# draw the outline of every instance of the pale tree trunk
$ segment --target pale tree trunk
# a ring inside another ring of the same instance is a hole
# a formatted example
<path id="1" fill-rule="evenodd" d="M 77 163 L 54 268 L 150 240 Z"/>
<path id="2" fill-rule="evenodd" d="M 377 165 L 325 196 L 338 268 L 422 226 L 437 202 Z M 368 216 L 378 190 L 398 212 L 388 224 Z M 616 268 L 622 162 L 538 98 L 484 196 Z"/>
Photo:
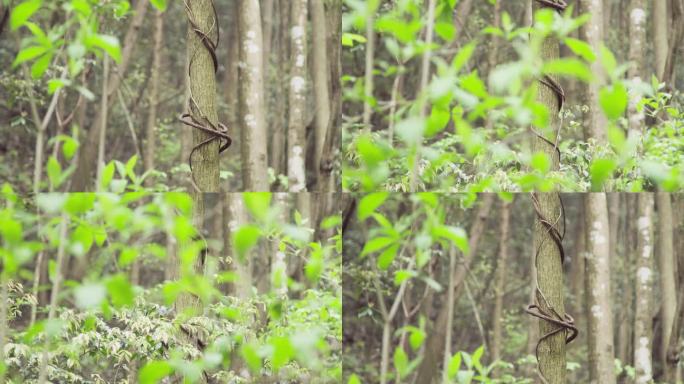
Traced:
<path id="1" fill-rule="evenodd" d="M 607 136 L 607 120 L 604 114 L 598 109 L 600 104 L 599 99 L 600 82 L 591 82 L 586 88 L 587 99 L 586 103 L 588 104 L 590 109 L 584 134 L 586 140 L 593 139 L 600 144 L 605 144 Z M 603 5 L 600 1 L 594 0 L 581 0 L 581 12 L 591 14 L 591 20 L 582 26 L 582 33 L 594 52 L 599 52 L 603 39 Z M 604 77 L 602 66 L 599 60 L 595 60 L 591 65 L 591 71 L 600 78 Z"/>
<path id="2" fill-rule="evenodd" d="M 653 19 L 653 35 L 655 58 L 655 74 L 660 81 L 663 81 L 664 77 L 667 58 L 669 50 L 668 41 L 668 22 L 667 1 L 654 1 L 652 13 Z"/>
<path id="3" fill-rule="evenodd" d="M 454 24 L 459 32 L 459 35 L 464 35 L 463 30 L 464 31 L 467 24 L 467 20 L 470 14 L 473 4 L 473 0 L 463 0 L 459 2 L 455 12 L 454 19 Z"/>
<path id="4" fill-rule="evenodd" d="M 584 195 L 588 247 L 585 256 L 585 286 L 588 326 L 589 362 L 591 383 L 615 383 L 614 362 L 613 331 L 613 321 L 610 277 L 610 233 L 607 204 L 607 198 L 605 193 L 589 193 Z"/>
<path id="5" fill-rule="evenodd" d="M 292 11 L 291 46 L 290 50 L 291 58 L 291 72 L 289 98 L 288 148 L 290 148 L 288 155 L 289 192 L 301 192 L 306 191 L 306 137 L 305 114 L 307 94 L 307 36 L 306 32 L 307 20 L 308 0 L 292 0 Z"/>
<path id="6" fill-rule="evenodd" d="M 578 210 L 576 217 L 576 222 L 575 231 L 576 235 L 575 242 L 575 251 L 570 260 L 570 280 L 571 290 L 575 303 L 573 307 L 573 311 L 577 319 L 583 310 L 583 295 L 585 260 L 585 254 L 587 250 L 586 242 L 585 219 L 585 212 L 583 202 Z"/>
<path id="7" fill-rule="evenodd" d="M 264 57 L 262 52 L 263 38 L 261 27 L 261 12 L 258 0 L 246 0 L 238 2 L 238 20 L 240 40 L 239 55 L 240 59 L 239 72 L 239 123 L 241 127 L 241 143 L 243 190 L 248 191 L 261 192 L 269 190 L 268 175 L 266 120 L 265 115 L 265 94 L 263 64 Z"/>
<path id="8" fill-rule="evenodd" d="M 236 193 L 228 193 L 226 197 L 229 210 L 228 231 L 228 237 L 232 243 L 229 248 L 233 256 L 231 261 L 233 265 L 233 269 L 236 273 L 236 281 L 234 284 L 236 296 L 241 299 L 246 299 L 252 296 L 252 259 L 251 255 L 247 255 L 244 260 L 240 260 L 234 252 L 232 241 L 234 235 L 239 228 L 247 223 L 247 212 L 242 198 L 242 194 Z"/>
<path id="9" fill-rule="evenodd" d="M 655 197 L 656 199 L 658 218 L 658 232 L 657 257 L 658 261 L 660 290 L 662 298 L 661 305 L 661 322 L 662 336 L 658 352 L 658 359 L 664 371 L 664 379 L 668 382 L 674 383 L 674 374 L 676 370 L 676 364 L 672 364 L 668 359 L 668 349 L 675 319 L 677 306 L 677 302 L 675 276 L 676 268 L 674 252 L 672 204 L 670 194 L 662 192 L 658 192 Z"/>
<path id="10" fill-rule="evenodd" d="M 232 133 L 236 132 L 238 125 L 238 90 L 239 82 L 238 78 L 239 74 L 239 51 L 240 41 L 238 27 L 238 22 L 237 1 L 231 1 L 226 8 L 229 24 L 221 31 L 226 35 L 227 55 L 225 65 L 224 83 L 223 88 L 225 95 L 225 100 L 227 107 L 227 121 Z"/>
<path id="11" fill-rule="evenodd" d="M 629 60 L 633 63 L 628 73 L 629 78 L 636 84 L 641 83 L 643 74 L 645 49 L 644 48 L 646 37 L 645 25 L 646 23 L 646 13 L 644 0 L 632 0 L 630 9 L 629 50 Z M 643 111 L 638 111 L 637 107 L 640 97 L 633 91 L 630 96 L 629 109 L 629 134 L 632 136 L 643 133 L 645 117 Z"/>
<path id="12" fill-rule="evenodd" d="M 155 166 L 155 156 L 156 146 L 154 128 L 155 130 L 157 116 L 159 81 L 161 69 L 161 60 L 163 45 L 163 30 L 164 14 L 161 12 L 156 12 L 155 19 L 154 44 L 151 73 L 149 101 L 149 109 L 146 130 L 146 138 L 144 156 L 145 171 L 153 170 Z M 151 184 L 147 182 L 148 186 Z"/>
<path id="13" fill-rule="evenodd" d="M 366 37 L 365 60 L 364 66 L 365 70 L 364 77 L 364 105 L 362 121 L 364 132 L 369 134 L 372 130 L 371 124 L 372 112 L 373 114 L 371 102 L 373 97 L 374 85 L 374 67 L 375 45 L 376 36 L 375 31 L 375 13 L 376 9 L 372 5 L 377 5 L 379 1 L 374 0 L 366 2 Z"/>
<path id="14" fill-rule="evenodd" d="M 481 194 L 480 199 L 479 206 L 468 233 L 469 237 L 469 252 L 463 256 L 463 262 L 459 264 L 455 270 L 454 275 L 450 277 L 454 282 L 454 289 L 453 300 L 457 303 L 463 290 L 463 283 L 468 273 L 470 264 L 477 253 L 478 246 L 482 235 L 484 232 L 486 223 L 495 195 L 489 194 Z M 434 323 L 425 344 L 424 356 L 417 370 L 417 377 L 421 379 L 425 383 L 431 383 L 434 378 L 438 376 L 438 367 L 443 357 L 446 325 L 449 315 L 447 306 L 443 306 L 439 312 L 437 318 Z"/>
<path id="15" fill-rule="evenodd" d="M 638 212 L 637 227 L 638 231 L 636 273 L 636 300 L 634 334 L 634 367 L 636 371 L 635 384 L 646 384 L 652 381 L 652 356 L 651 352 L 652 340 L 651 334 L 652 326 L 652 302 L 653 260 L 653 195 L 649 193 L 641 193 L 638 197 Z"/>
<path id="16" fill-rule="evenodd" d="M 329 82 L 328 75 L 330 70 L 328 64 L 328 58 L 327 54 L 328 50 L 327 40 L 328 36 L 326 24 L 327 23 L 324 1 L 310 1 L 312 25 L 312 60 L 313 66 L 312 73 L 314 87 L 315 103 L 315 142 L 314 165 L 317 183 L 319 182 L 322 176 L 320 166 L 323 153 L 326 134 L 330 120 L 330 101 Z M 322 192 L 320 184 L 317 189 Z"/>
<path id="17" fill-rule="evenodd" d="M 106 55 L 104 58 L 103 79 L 103 83 L 102 102 L 101 109 L 103 112 L 101 116 L 101 124 L 99 132 L 98 152 L 97 161 L 96 191 L 101 192 L 102 182 L 102 174 L 105 164 L 104 165 L 106 130 L 107 126 L 108 106 L 108 94 L 106 89 L 109 77 L 109 59 Z"/>
<path id="18" fill-rule="evenodd" d="M 501 208 L 500 226 L 499 233 L 499 249 L 496 273 L 495 292 L 495 302 L 492 316 L 493 328 L 491 346 L 492 354 L 491 361 L 493 362 L 501 359 L 502 341 L 502 334 L 503 302 L 506 277 L 508 251 L 510 211 L 510 203 L 504 201 Z"/>
<path id="19" fill-rule="evenodd" d="M 116 67 L 116 74 L 110 77 L 106 87 L 109 98 L 106 108 L 99 108 L 96 114 L 93 125 L 87 133 L 86 141 L 81 143 L 78 158 L 77 167 L 72 179 L 71 192 L 81 192 L 92 188 L 92 182 L 90 178 L 92 176 L 93 168 L 97 161 L 97 152 L 102 116 L 112 104 L 115 99 L 113 96 L 117 91 L 126 72 L 132 58 L 133 50 L 137 42 L 138 33 L 143 23 L 149 2 L 148 0 L 141 0 L 137 2 L 131 22 L 125 36 L 122 47 L 121 60 Z"/>
<path id="20" fill-rule="evenodd" d="M 454 288 L 455 284 L 454 280 L 454 276 L 456 260 L 456 249 L 452 245 L 448 251 L 449 257 L 449 279 L 447 297 L 447 309 L 448 315 L 445 327 L 445 344 L 443 357 L 442 382 L 445 384 L 449 382 L 449 371 L 447 368 L 452 355 L 451 349 L 452 339 L 453 314 L 454 300 Z"/>
<path id="21" fill-rule="evenodd" d="M 491 74 L 497 63 L 498 58 L 499 42 L 499 38 L 496 36 L 492 36 L 491 46 L 488 52 L 488 72 Z M 492 26 L 499 28 L 501 23 L 501 1 L 496 1 L 492 14 L 493 19 L 492 22 Z"/>

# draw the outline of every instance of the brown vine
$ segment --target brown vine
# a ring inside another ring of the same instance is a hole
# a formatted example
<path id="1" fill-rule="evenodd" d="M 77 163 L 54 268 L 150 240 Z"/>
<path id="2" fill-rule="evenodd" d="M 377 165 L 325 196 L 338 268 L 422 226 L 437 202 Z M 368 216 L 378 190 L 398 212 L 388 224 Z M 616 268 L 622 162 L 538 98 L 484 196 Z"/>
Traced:
<path id="1" fill-rule="evenodd" d="M 571 343 L 577 336 L 579 331 L 575 325 L 573 317 L 566 313 L 560 314 L 548 301 L 537 283 L 534 302 L 525 308 L 525 312 L 534 317 L 538 318 L 556 326 L 552 331 L 540 336 L 535 348 L 535 355 L 538 366 L 538 375 L 543 383 L 549 383 L 539 364 L 539 347 L 542 342 L 559 333 L 565 332 L 565 344 Z M 565 233 L 565 214 L 563 201 L 559 193 L 557 196 L 559 201 L 560 211 L 555 219 L 551 220 L 542 213 L 537 194 L 532 192 L 531 196 L 536 216 L 548 236 L 553 242 L 560 254 L 561 263 L 564 263 L 565 255 L 562 243 Z M 565 102 L 565 93 L 562 87 L 556 80 L 549 76 L 543 76 L 538 82 L 552 90 L 557 96 L 560 110 Z M 534 0 L 543 6 L 562 13 L 567 7 L 567 3 L 562 0 Z M 552 146 L 560 159 L 559 139 L 560 135 L 558 132 L 554 143 L 536 130 L 532 129 L 533 133 L 542 140 Z M 539 254 L 543 245 L 547 238 L 545 235 L 535 251 L 535 266 L 537 263 Z M 559 228 L 562 220 L 562 229 Z"/>
<path id="2" fill-rule="evenodd" d="M 193 171 L 192 160 L 194 153 L 200 148 L 217 140 L 219 141 L 219 154 L 228 149 L 232 143 L 232 139 L 228 134 L 228 127 L 224 124 L 219 122 L 215 124 L 210 121 L 195 100 L 190 89 L 190 94 L 188 102 L 190 113 L 184 113 L 179 116 L 179 120 L 185 125 L 209 134 L 209 138 L 193 146 L 188 159 L 189 166 L 191 171 L 192 183 L 195 189 L 201 192 L 200 188 L 196 184 L 195 176 Z M 210 54 L 213 62 L 215 73 L 218 71 L 218 61 L 216 53 L 220 38 L 220 28 L 218 22 L 218 15 L 214 2 L 211 1 L 214 16 L 212 25 L 207 33 L 200 29 L 197 23 L 191 6 L 187 0 L 184 0 L 185 9 L 189 24 L 193 31 L 200 39 L 207 52 Z M 192 54 L 188 66 L 188 76 L 190 76 L 191 69 L 197 53 L 197 47 Z M 215 34 L 215 40 L 211 37 Z"/>

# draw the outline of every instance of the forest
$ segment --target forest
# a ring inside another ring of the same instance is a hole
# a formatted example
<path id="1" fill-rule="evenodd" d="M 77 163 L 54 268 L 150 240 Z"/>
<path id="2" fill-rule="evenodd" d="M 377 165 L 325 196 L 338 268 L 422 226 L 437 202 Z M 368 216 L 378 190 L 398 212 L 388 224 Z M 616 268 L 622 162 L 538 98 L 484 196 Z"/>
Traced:
<path id="1" fill-rule="evenodd" d="M 0 0 L 0 384 L 220 384 L 568 384 L 684 384 L 684 16 L 684 0 Z"/>
<path id="2" fill-rule="evenodd" d="M 484 1 L 462 0 L 373 0 L 369 1 L 347 1 L 349 10 L 344 21 L 343 81 L 346 91 L 343 112 L 343 188 L 348 191 L 449 192 L 488 191 L 627 191 L 681 191 L 684 179 L 682 124 L 682 60 L 681 42 L 684 38 L 684 3 L 679 0 L 582 0 L 572 1 L 554 0 Z"/>
<path id="3" fill-rule="evenodd" d="M 684 343 L 684 241 L 684 196 L 661 193 L 632 194 L 620 193 L 562 194 L 563 216 L 551 222 L 551 229 L 538 220 L 539 206 L 533 195 L 496 194 L 369 194 L 356 200 L 354 209 L 345 213 L 346 227 L 343 234 L 343 364 L 348 383 L 640 383 L 681 383 L 683 370 L 679 359 Z"/>

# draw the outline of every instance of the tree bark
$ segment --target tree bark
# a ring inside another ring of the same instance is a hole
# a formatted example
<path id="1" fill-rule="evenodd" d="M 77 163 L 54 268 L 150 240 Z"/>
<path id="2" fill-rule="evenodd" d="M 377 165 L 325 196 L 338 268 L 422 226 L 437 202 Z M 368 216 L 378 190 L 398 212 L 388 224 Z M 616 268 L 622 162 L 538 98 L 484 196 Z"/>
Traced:
<path id="1" fill-rule="evenodd" d="M 668 24 L 667 1 L 654 1 L 652 14 L 653 18 L 653 35 L 655 58 L 655 74 L 660 81 L 663 81 L 666 63 L 669 50 L 668 41 Z"/>
<path id="2" fill-rule="evenodd" d="M 652 379 L 651 348 L 652 344 L 651 331 L 652 327 L 651 298 L 652 292 L 653 260 L 653 243 L 652 239 L 653 233 L 653 195 L 649 193 L 643 193 L 638 196 L 638 213 L 637 228 L 638 232 L 637 243 L 636 300 L 634 334 L 634 367 L 636 371 L 635 384 L 645 384 L 650 383 Z"/>
<path id="3" fill-rule="evenodd" d="M 589 362 L 591 383 L 614 383 L 616 379 L 614 371 L 613 322 L 610 276 L 611 261 L 610 256 L 610 233 L 607 204 L 607 198 L 605 193 L 590 193 L 584 195 L 586 218 L 585 226 L 588 232 L 588 248 L 585 254 L 585 287 L 588 325 Z"/>
<path id="4" fill-rule="evenodd" d="M 308 0 L 292 0 L 291 53 L 291 72 L 289 98 L 289 103 L 288 146 L 290 150 L 288 156 L 288 168 L 289 192 L 301 192 L 306 191 L 306 130 L 304 113 L 306 108 L 307 90 L 307 36 L 306 36 Z"/>
<path id="5" fill-rule="evenodd" d="M 677 302 L 675 276 L 676 267 L 674 253 L 672 205 L 670 194 L 662 192 L 658 192 L 655 197 L 656 199 L 658 218 L 658 236 L 657 253 L 658 265 L 660 276 L 659 280 L 662 299 L 660 308 L 661 310 L 661 323 L 662 335 L 661 342 L 659 346 L 658 359 L 664 371 L 664 379 L 668 382 L 675 382 L 674 375 L 676 371 L 676 364 L 672 364 L 668 359 L 668 349 L 675 319 L 676 314 Z"/>
<path id="6" fill-rule="evenodd" d="M 638 83 L 642 82 L 644 63 L 644 46 L 646 38 L 645 23 L 646 25 L 646 13 L 644 0 L 632 0 L 630 9 L 629 52 L 629 59 L 633 64 L 628 72 L 628 76 L 634 83 Z M 633 136 L 643 132 L 645 116 L 643 112 L 638 111 L 637 106 L 639 99 L 639 95 L 633 93 L 630 98 L 629 107 L 629 134 Z"/>
<path id="7" fill-rule="evenodd" d="M 242 198 L 242 194 L 236 193 L 230 193 L 225 195 L 228 202 L 229 211 L 228 232 L 228 237 L 230 240 L 230 251 L 233 256 L 231 262 L 236 273 L 235 292 L 236 296 L 240 299 L 246 299 L 252 296 L 252 258 L 248 255 L 244 260 L 240 260 L 233 251 L 233 245 L 232 241 L 234 235 L 239 228 L 247 223 L 247 212 Z"/>
<path id="8" fill-rule="evenodd" d="M 261 13 L 259 0 L 238 1 L 240 46 L 239 51 L 240 62 L 239 69 L 239 122 L 241 126 L 241 145 L 243 190 L 258 192 L 269 191 L 268 174 L 266 121 L 264 75 L 263 38 L 261 26 Z"/>
<path id="9" fill-rule="evenodd" d="M 103 75 L 103 87 L 101 109 L 103 112 L 101 116 L 101 125 L 99 131 L 98 154 L 97 159 L 96 190 L 101 193 L 102 183 L 102 173 L 104 168 L 105 144 L 107 123 L 108 111 L 108 95 L 106 85 L 109 79 L 109 57 L 105 56 L 104 58 Z"/>
<path id="10" fill-rule="evenodd" d="M 132 56 L 133 50 L 137 42 L 138 33 L 143 23 L 149 2 L 148 0 L 141 0 L 137 2 L 131 22 L 125 36 L 121 56 L 121 60 L 116 69 L 116 75 L 110 77 L 106 87 L 109 98 L 106 108 L 100 108 L 96 113 L 91 129 L 87 132 L 87 136 L 85 140 L 80 146 L 78 157 L 77 167 L 72 178 L 71 192 L 79 192 L 90 190 L 93 185 L 90 178 L 97 160 L 97 151 L 101 125 L 102 116 L 111 105 L 115 99 L 113 96 L 118 89 L 130 63 Z"/>
<path id="11" fill-rule="evenodd" d="M 508 247 L 510 212 L 510 203 L 504 201 L 501 208 L 500 234 L 499 243 L 499 249 L 496 273 L 495 294 L 495 303 L 492 317 L 493 325 L 493 329 L 491 345 L 492 355 L 491 361 L 493 362 L 501 359 L 502 341 L 502 332 L 503 302 L 507 268 L 506 264 L 508 255 Z"/>
<path id="12" fill-rule="evenodd" d="M 326 24 L 327 24 L 325 8 L 323 1 L 310 1 L 312 25 L 312 57 L 313 69 L 312 69 L 316 109 L 315 116 L 315 128 L 314 137 L 315 141 L 314 164 L 317 183 L 322 178 L 320 165 L 323 155 L 324 145 L 328 128 L 330 121 L 330 108 L 329 75 L 330 69 L 328 63 L 328 34 Z M 317 189 L 321 191 L 320 184 Z"/>
<path id="13" fill-rule="evenodd" d="M 149 101 L 149 109 L 146 127 L 146 138 L 144 155 L 145 171 L 153 170 L 155 166 L 155 155 L 156 149 L 155 134 L 154 130 L 156 125 L 158 101 L 159 82 L 161 67 L 161 60 L 163 44 L 163 30 L 164 14 L 161 12 L 156 12 L 155 17 L 154 46 L 152 62 Z M 146 181 L 149 187 L 151 182 Z"/>
<path id="14" fill-rule="evenodd" d="M 590 109 L 584 134 L 586 140 L 593 139 L 600 144 L 604 144 L 607 140 L 607 120 L 604 114 L 598 109 L 600 104 L 599 99 L 599 91 L 602 80 L 597 81 L 587 84 L 586 95 L 587 93 L 587 103 Z M 590 45 L 594 52 L 599 52 L 604 39 L 603 32 L 603 6 L 600 1 L 590 0 L 581 0 L 581 13 L 587 13 L 591 15 L 591 20 L 582 26 L 582 31 L 583 37 Z M 595 60 L 590 66 L 592 72 L 601 78 L 604 77 L 602 66 L 599 60 Z"/>
<path id="15" fill-rule="evenodd" d="M 371 133 L 372 129 L 371 124 L 372 112 L 372 102 L 374 87 L 374 67 L 375 45 L 376 36 L 375 29 L 375 5 L 379 3 L 374 0 L 367 2 L 366 17 L 365 21 L 366 25 L 366 37 L 365 60 L 364 66 L 365 70 L 364 77 L 364 105 L 362 121 L 364 133 Z"/>

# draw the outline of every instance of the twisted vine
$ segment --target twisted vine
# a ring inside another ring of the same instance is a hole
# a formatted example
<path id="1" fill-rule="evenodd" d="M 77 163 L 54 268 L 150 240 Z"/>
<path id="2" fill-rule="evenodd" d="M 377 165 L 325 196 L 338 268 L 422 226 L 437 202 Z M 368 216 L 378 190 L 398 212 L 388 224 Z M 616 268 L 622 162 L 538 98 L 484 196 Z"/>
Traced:
<path id="1" fill-rule="evenodd" d="M 555 326 L 550 332 L 540 336 L 535 348 L 535 354 L 538 365 L 538 375 L 543 383 L 549 383 L 539 363 L 539 347 L 544 341 L 561 332 L 565 332 L 565 343 L 567 344 L 573 341 L 578 335 L 578 329 L 575 325 L 573 317 L 566 313 L 561 314 L 550 304 L 537 283 L 535 290 L 534 302 L 525 308 L 525 312 L 534 317 L 541 319 Z M 546 240 L 550 238 L 558 250 L 563 264 L 565 257 L 562 241 L 565 235 L 565 214 L 563 202 L 561 195 L 557 194 L 560 210 L 557 217 L 552 220 L 545 216 L 541 209 L 540 203 L 536 193 L 532 193 L 531 196 L 536 216 L 545 231 L 544 235 L 535 252 L 535 265 L 537 265 L 539 254 Z M 558 99 L 559 109 L 562 109 L 565 102 L 565 93 L 561 85 L 552 77 L 545 75 L 538 82 L 552 90 Z M 535 0 L 544 7 L 550 8 L 562 13 L 567 7 L 567 3 L 563 0 Z M 559 128 L 554 142 L 550 140 L 540 133 L 532 128 L 533 133 L 539 138 L 551 146 L 560 159 L 559 139 L 560 135 Z"/>
<path id="2" fill-rule="evenodd" d="M 228 149 L 232 143 L 232 139 L 228 134 L 228 127 L 224 124 L 220 122 L 216 124 L 212 123 L 196 102 L 192 93 L 192 88 L 189 86 L 189 99 L 188 101 L 190 113 L 184 113 L 180 115 L 178 119 L 186 126 L 202 131 L 210 135 L 207 139 L 193 146 L 189 156 L 188 161 L 190 167 L 193 187 L 200 193 L 201 189 L 197 186 L 193 170 L 192 159 L 195 152 L 202 147 L 218 140 L 219 142 L 219 154 Z M 199 37 L 202 44 L 211 57 L 213 62 L 215 74 L 218 70 L 218 61 L 216 53 L 220 38 L 220 28 L 218 22 L 218 14 L 213 0 L 211 2 L 214 16 L 212 24 L 207 32 L 203 31 L 198 25 L 193 10 L 188 0 L 184 0 L 184 5 L 189 25 L 195 34 Z M 188 66 L 188 76 L 190 76 L 191 70 L 197 54 L 199 47 L 195 48 L 191 55 Z"/>

